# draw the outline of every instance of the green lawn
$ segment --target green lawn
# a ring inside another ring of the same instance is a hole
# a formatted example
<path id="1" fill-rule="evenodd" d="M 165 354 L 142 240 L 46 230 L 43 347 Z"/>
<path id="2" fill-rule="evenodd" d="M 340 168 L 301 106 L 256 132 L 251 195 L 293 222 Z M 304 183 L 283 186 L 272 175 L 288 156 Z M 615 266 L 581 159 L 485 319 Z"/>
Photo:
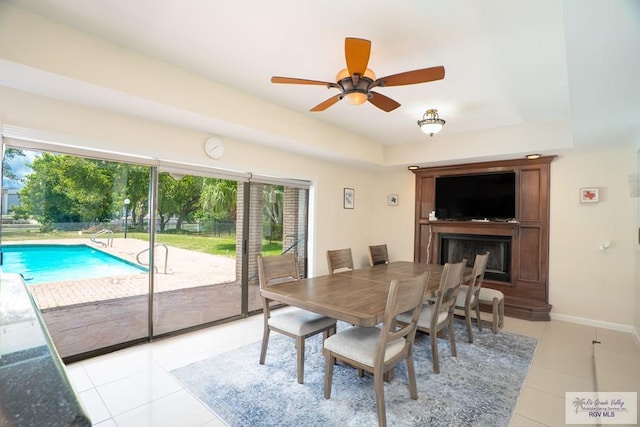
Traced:
<path id="1" fill-rule="evenodd" d="M 235 257 L 236 241 L 234 235 L 223 237 L 217 237 L 183 234 L 156 234 L 156 243 L 163 243 L 168 245 L 190 250 L 211 254 Z M 262 246 L 264 255 L 279 255 L 282 251 L 282 242 L 274 242 L 270 243 L 265 239 Z M 142 240 L 148 240 L 147 233 L 128 233 L 128 236 Z"/>
<path id="2" fill-rule="evenodd" d="M 235 235 L 220 237 L 204 236 L 193 234 L 170 234 L 156 234 L 156 243 L 163 243 L 172 246 L 205 253 L 224 256 L 235 257 Z M 41 233 L 34 231 L 10 231 L 3 229 L 2 237 L 2 241 L 33 240 L 68 239 L 85 239 L 89 238 L 91 234 L 87 233 L 80 235 L 76 232 L 57 232 Z M 278 241 L 270 242 L 266 239 L 263 243 L 263 253 L 266 255 L 279 255 L 282 251 L 282 242 Z M 126 237 L 147 241 L 148 237 L 147 233 L 135 232 L 128 232 Z M 115 233 L 111 236 L 115 238 L 122 238 L 124 233 Z"/>

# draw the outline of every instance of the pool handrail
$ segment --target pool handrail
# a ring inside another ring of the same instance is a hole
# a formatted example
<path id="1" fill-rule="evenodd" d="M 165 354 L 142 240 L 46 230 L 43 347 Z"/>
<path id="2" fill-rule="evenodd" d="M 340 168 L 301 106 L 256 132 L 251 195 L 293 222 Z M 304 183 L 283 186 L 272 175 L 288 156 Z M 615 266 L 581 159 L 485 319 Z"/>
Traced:
<path id="1" fill-rule="evenodd" d="M 112 247 L 113 245 L 113 231 L 109 229 L 102 229 L 90 236 L 90 239 L 93 243 L 102 245 L 104 247 Z M 107 234 L 107 243 L 103 242 L 104 241 L 97 240 L 97 237 L 101 236 Z"/>
<path id="2" fill-rule="evenodd" d="M 154 245 L 154 248 L 160 247 L 164 247 L 165 251 L 165 260 L 164 265 L 163 274 L 167 274 L 168 254 L 168 246 L 165 244 L 159 243 Z M 136 261 L 140 264 L 146 266 L 150 265 L 149 264 L 149 263 L 142 262 L 140 259 L 140 255 L 144 254 L 144 253 L 149 251 L 149 248 L 146 248 L 138 253 L 136 256 Z M 155 272 L 158 272 L 158 268 L 154 264 L 154 268 Z"/>

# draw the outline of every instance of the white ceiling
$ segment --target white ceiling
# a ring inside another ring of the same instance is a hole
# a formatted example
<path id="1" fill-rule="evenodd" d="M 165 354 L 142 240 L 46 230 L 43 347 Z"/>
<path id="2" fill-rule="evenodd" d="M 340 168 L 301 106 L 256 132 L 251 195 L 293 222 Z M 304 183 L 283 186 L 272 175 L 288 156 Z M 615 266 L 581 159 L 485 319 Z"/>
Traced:
<path id="1" fill-rule="evenodd" d="M 359 135 L 382 145 L 417 143 L 429 137 L 421 133 L 416 123 L 428 108 L 436 108 L 447 123 L 437 138 L 508 126 L 570 120 L 575 144 L 591 144 L 639 137 L 640 119 L 640 1 L 634 0 L 600 0 L 446 0 L 406 0 L 395 2 L 384 0 L 325 0 L 319 3 L 296 0 L 160 0 L 10 0 L 6 2 L 42 14 L 122 46 L 190 70 L 208 78 Z M 377 89 L 403 105 L 388 114 L 368 103 L 355 108 L 342 101 L 323 112 L 311 113 L 309 109 L 338 92 L 321 86 L 277 85 L 269 83 L 272 75 L 331 81 L 344 66 L 344 37 L 364 38 L 373 41 L 369 66 L 378 77 L 438 65 L 446 67 L 446 78 L 439 82 Z"/>

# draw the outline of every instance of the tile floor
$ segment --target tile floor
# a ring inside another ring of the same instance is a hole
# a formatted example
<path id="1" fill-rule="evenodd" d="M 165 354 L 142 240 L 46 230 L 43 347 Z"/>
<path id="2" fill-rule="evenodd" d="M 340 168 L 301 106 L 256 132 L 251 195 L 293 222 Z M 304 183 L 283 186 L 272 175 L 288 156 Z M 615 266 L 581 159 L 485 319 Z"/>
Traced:
<path id="1" fill-rule="evenodd" d="M 177 382 L 169 373 L 173 369 L 261 339 L 262 329 L 262 315 L 168 339 L 127 349 L 68 365 L 67 370 L 70 379 L 94 424 L 100 427 L 152 426 L 158 427 L 225 426 L 220 420 Z M 640 397 L 640 349 L 630 334 L 559 321 L 543 322 L 529 322 L 507 317 L 504 330 L 538 338 L 539 344 L 511 423 L 511 427 L 564 426 L 564 391 L 593 391 L 593 339 L 602 342 L 596 345 L 600 389 L 608 391 L 636 391 Z"/>

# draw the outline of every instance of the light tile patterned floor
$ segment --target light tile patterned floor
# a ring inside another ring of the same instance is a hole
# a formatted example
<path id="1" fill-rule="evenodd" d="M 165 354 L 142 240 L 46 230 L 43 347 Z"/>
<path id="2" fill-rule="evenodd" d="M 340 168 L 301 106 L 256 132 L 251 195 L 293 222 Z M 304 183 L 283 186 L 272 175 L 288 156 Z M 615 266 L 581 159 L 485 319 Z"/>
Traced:
<path id="1" fill-rule="evenodd" d="M 102 427 L 111 426 L 159 427 L 224 426 L 222 422 L 168 374 L 170 370 L 261 339 L 262 329 L 262 316 L 253 316 L 249 318 L 93 358 L 67 366 L 68 373 L 95 425 Z M 592 339 L 602 341 L 597 350 L 604 353 L 602 369 L 610 369 L 622 375 L 613 375 L 607 387 L 619 391 L 640 391 L 640 372 L 637 362 L 640 358 L 640 350 L 631 334 L 612 331 L 559 321 L 543 322 L 530 322 L 506 317 L 505 330 L 538 338 L 540 342 L 511 423 L 511 427 L 550 426 L 564 426 L 564 391 L 590 391 L 593 385 L 592 366 Z"/>

